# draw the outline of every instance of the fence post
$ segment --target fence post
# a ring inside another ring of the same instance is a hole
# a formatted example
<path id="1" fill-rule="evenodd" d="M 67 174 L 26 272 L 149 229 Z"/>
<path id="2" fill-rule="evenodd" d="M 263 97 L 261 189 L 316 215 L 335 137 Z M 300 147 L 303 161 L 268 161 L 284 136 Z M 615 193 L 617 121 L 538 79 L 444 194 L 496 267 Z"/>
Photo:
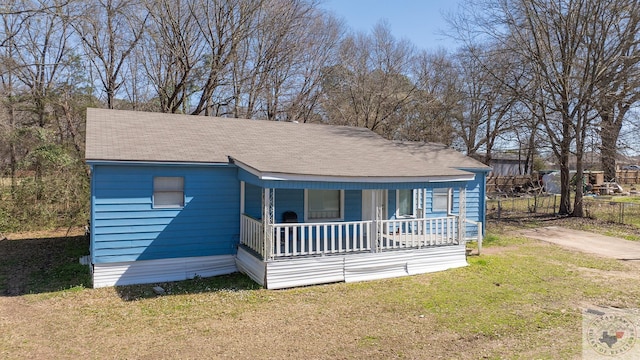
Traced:
<path id="1" fill-rule="evenodd" d="M 553 194 L 554 199 L 553 206 L 553 213 L 555 216 L 556 212 L 556 194 Z"/>
<path id="2" fill-rule="evenodd" d="M 501 218 L 501 199 L 498 199 L 498 206 L 497 217 L 499 221 Z"/>

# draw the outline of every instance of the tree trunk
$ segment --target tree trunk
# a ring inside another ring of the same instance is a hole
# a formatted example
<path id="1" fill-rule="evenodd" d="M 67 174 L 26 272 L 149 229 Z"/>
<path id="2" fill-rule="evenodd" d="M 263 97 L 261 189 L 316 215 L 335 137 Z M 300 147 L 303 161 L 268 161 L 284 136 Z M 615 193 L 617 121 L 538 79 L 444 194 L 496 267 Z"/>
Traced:
<path id="1" fill-rule="evenodd" d="M 571 213 L 570 204 L 570 183 L 569 160 L 571 139 L 570 130 L 571 119 L 563 116 L 562 137 L 560 144 L 560 156 L 561 188 L 561 196 L 559 208 L 559 215 L 567 215 Z"/>
<path id="2" fill-rule="evenodd" d="M 616 176 L 616 164 L 617 142 L 621 129 L 622 123 L 615 121 L 615 118 L 612 112 L 602 112 L 600 116 L 601 118 L 601 165 L 604 172 L 604 177 L 606 181 L 614 180 Z"/>
<path id="3" fill-rule="evenodd" d="M 567 152 L 561 156 L 560 164 L 561 186 L 561 195 L 558 213 L 561 215 L 566 215 L 570 214 L 570 176 L 568 162 L 569 157 Z"/>
<path id="4" fill-rule="evenodd" d="M 583 207 L 584 181 L 583 163 L 584 145 L 582 141 L 580 140 L 580 136 L 576 136 L 576 165 L 575 186 L 576 186 L 574 202 L 574 207 L 572 215 L 576 217 L 583 217 L 584 215 Z"/>
<path id="5" fill-rule="evenodd" d="M 12 199 L 15 199 L 16 190 L 17 186 L 16 171 L 17 166 L 16 151 L 16 142 L 15 138 L 16 134 L 15 128 L 16 124 L 15 119 L 15 108 L 13 102 L 13 98 L 10 99 L 9 119 L 11 132 L 12 132 L 10 142 L 10 166 L 11 188 L 11 195 Z"/>

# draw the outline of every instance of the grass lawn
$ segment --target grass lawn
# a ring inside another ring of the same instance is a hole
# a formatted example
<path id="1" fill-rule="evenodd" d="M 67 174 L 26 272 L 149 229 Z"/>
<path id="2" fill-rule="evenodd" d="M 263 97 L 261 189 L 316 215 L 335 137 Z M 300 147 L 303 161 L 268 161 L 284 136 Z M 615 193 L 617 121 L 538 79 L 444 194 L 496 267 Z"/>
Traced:
<path id="1" fill-rule="evenodd" d="M 350 284 L 342 283 L 277 291 L 260 289 L 245 276 L 238 274 L 220 277 L 161 284 L 169 293 L 157 297 L 152 290 L 154 284 L 100 289 L 86 289 L 88 278 L 86 268 L 76 266 L 77 257 L 87 252 L 87 242 L 79 236 L 0 241 L 0 358 L 227 358 L 250 359 L 259 358 L 358 359 L 371 358 L 488 359 L 513 358 L 572 359 L 581 357 L 581 311 L 591 306 L 640 307 L 640 266 L 633 262 L 623 262 L 579 254 L 540 242 L 513 236 L 514 225 L 489 227 L 483 255 L 470 257 L 468 267 L 441 272 L 401 278 Z"/>

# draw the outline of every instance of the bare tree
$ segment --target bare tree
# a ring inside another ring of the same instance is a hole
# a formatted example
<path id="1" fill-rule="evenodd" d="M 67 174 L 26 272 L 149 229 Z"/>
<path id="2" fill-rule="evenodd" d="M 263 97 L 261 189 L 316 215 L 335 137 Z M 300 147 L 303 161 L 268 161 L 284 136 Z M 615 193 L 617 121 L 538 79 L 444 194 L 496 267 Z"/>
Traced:
<path id="1" fill-rule="evenodd" d="M 226 93 L 216 101 L 216 92 L 221 85 L 226 85 L 230 72 L 229 65 L 237 55 L 238 47 L 250 37 L 255 29 L 252 26 L 256 14 L 262 6 L 262 1 L 228 0 L 229 1 L 217 0 L 212 1 L 206 0 L 196 0 L 189 5 L 189 9 L 196 19 L 196 23 L 207 50 L 205 54 L 206 60 L 204 83 L 198 87 L 197 91 L 200 95 L 192 114 L 212 115 L 217 113 L 216 107 L 227 104 L 228 100 Z"/>
<path id="2" fill-rule="evenodd" d="M 416 88 L 407 104 L 402 107 L 405 111 L 405 120 L 399 131 L 399 138 L 404 140 L 438 142 L 450 146 L 454 143 L 456 131 L 453 119 L 461 116 L 462 94 L 460 90 L 460 73 L 449 55 L 444 50 L 433 53 L 423 51 L 416 56 L 412 62 L 411 76 L 416 84 Z"/>
<path id="3" fill-rule="evenodd" d="M 292 121 L 313 122 L 322 121 L 319 112 L 320 102 L 322 95 L 322 68 L 333 66 L 339 62 L 337 54 L 339 43 L 343 36 L 343 24 L 331 15 L 314 9 L 306 23 L 301 24 L 301 35 L 296 40 L 299 50 L 294 65 L 294 73 L 288 86 L 288 93 L 286 105 L 282 111 L 284 119 Z"/>
<path id="4" fill-rule="evenodd" d="M 583 216 L 582 200 L 584 188 L 580 185 L 583 174 L 583 157 L 586 138 L 594 120 L 594 98 L 598 93 L 597 87 L 610 64 L 614 64 L 621 54 L 608 48 L 620 20 L 619 16 L 627 14 L 619 8 L 612 8 L 612 2 L 603 2 L 592 0 L 539 1 L 535 0 L 502 0 L 497 3 L 485 2 L 464 17 L 471 20 L 465 23 L 461 17 L 456 25 L 467 33 L 467 40 L 479 36 L 498 42 L 506 50 L 516 55 L 528 68 L 529 79 L 517 91 L 519 99 L 530 108 L 531 112 L 540 118 L 555 154 L 559 161 L 561 172 L 561 194 L 560 213 Z M 570 203 L 570 185 L 569 159 L 572 154 L 576 156 L 576 185 L 573 212 Z"/>
<path id="5" fill-rule="evenodd" d="M 595 84 L 595 92 L 593 105 L 598 114 L 600 120 L 599 124 L 601 141 L 601 165 L 607 180 L 615 179 L 616 173 L 616 161 L 618 150 L 617 144 L 622 127 L 628 120 L 627 113 L 640 99 L 640 5 L 637 1 L 618 0 L 608 2 L 602 17 L 594 19 L 594 30 L 589 33 L 594 44 L 603 55 L 601 59 L 602 63 L 599 76 Z"/>
<path id="6" fill-rule="evenodd" d="M 173 113 L 187 113 L 189 109 L 189 100 L 199 82 L 204 81 L 200 76 L 204 67 L 203 56 L 207 46 L 202 42 L 200 31 L 196 22 L 197 11 L 191 11 L 195 5 L 193 0 L 149 0 L 144 2 L 150 14 L 148 26 L 148 30 L 145 35 L 142 52 L 145 60 L 142 64 L 149 79 L 156 92 L 161 111 Z"/>
<path id="7" fill-rule="evenodd" d="M 484 149 L 484 163 L 489 164 L 492 158 L 492 151 L 500 137 L 514 128 L 515 119 L 511 110 L 516 102 L 516 98 L 507 84 L 510 77 L 520 75 L 515 72 L 512 59 L 505 52 L 475 48 L 461 49 L 456 56 L 457 64 L 460 75 L 460 91 L 463 97 L 461 103 L 462 114 L 453 118 L 457 124 L 457 134 L 464 143 L 466 154 L 474 156 L 480 149 Z"/>
<path id="8" fill-rule="evenodd" d="M 200 0 L 182 0 L 177 2 L 162 0 L 147 0 L 145 3 L 150 15 L 147 31 L 142 42 L 144 54 L 143 68 L 155 90 L 160 107 L 165 112 L 189 112 L 196 114 L 280 120 L 306 120 L 315 116 L 319 95 L 321 69 L 337 60 L 333 55 L 341 35 L 341 25 L 333 18 L 319 9 L 316 1 L 298 0 L 264 0 L 259 2 L 242 0 L 212 2 Z"/>
<path id="9" fill-rule="evenodd" d="M 328 122 L 368 128 L 388 138 L 394 138 L 399 127 L 404 121 L 400 111 L 409 100 L 416 89 L 415 85 L 408 77 L 414 49 L 411 43 L 405 40 L 397 40 L 392 36 L 387 23 L 379 23 L 370 35 L 362 33 L 347 37 L 341 45 L 339 60 L 341 64 L 325 70 L 325 76 L 323 86 L 324 94 L 323 109 L 326 114 Z"/>
<path id="10" fill-rule="evenodd" d="M 92 65 L 96 70 L 103 90 L 106 95 L 107 108 L 114 109 L 116 94 L 126 80 L 123 76 L 123 70 L 126 62 L 143 35 L 146 25 L 148 14 L 137 0 L 87 0 L 80 4 L 72 21 L 74 27 L 79 36 L 89 60 Z"/>
<path id="11" fill-rule="evenodd" d="M 233 95 L 228 106 L 234 117 L 261 118 L 272 120 L 276 119 L 280 110 L 286 85 L 296 74 L 293 67 L 303 50 L 300 45 L 299 38 L 303 36 L 306 23 L 311 19 L 315 4 L 306 1 L 266 0 L 256 12 L 251 24 L 251 35 L 244 41 L 238 45 L 236 58 L 231 65 L 231 76 L 232 80 L 230 91 Z"/>
<path id="12" fill-rule="evenodd" d="M 264 2 L 254 24 L 255 30 L 249 40 L 239 48 L 239 56 L 233 67 L 233 116 L 257 117 L 272 120 L 287 120 L 308 121 L 318 103 L 322 68 L 336 63 L 336 52 L 342 32 L 340 23 L 331 16 L 318 9 L 316 1 L 305 1 L 272 0 Z"/>

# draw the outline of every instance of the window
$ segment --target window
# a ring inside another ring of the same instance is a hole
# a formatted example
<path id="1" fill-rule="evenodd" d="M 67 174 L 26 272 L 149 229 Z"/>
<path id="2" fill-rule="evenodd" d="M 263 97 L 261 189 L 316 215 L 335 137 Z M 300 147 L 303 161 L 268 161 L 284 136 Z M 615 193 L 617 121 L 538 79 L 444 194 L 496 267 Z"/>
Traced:
<path id="1" fill-rule="evenodd" d="M 397 217 L 411 217 L 415 215 L 414 198 L 412 189 L 401 189 L 397 191 L 397 202 L 398 212 Z"/>
<path id="2" fill-rule="evenodd" d="M 306 220 L 342 220 L 344 211 L 344 192 L 341 190 L 306 190 L 305 193 L 305 212 Z"/>
<path id="3" fill-rule="evenodd" d="M 450 204 L 451 206 L 452 190 L 447 188 L 443 188 L 441 189 L 433 189 L 433 195 L 432 212 L 445 212 L 449 213 L 451 209 Z"/>
<path id="4" fill-rule="evenodd" d="M 154 177 L 153 184 L 154 188 L 153 193 L 153 208 L 179 208 L 184 207 L 184 177 Z"/>

